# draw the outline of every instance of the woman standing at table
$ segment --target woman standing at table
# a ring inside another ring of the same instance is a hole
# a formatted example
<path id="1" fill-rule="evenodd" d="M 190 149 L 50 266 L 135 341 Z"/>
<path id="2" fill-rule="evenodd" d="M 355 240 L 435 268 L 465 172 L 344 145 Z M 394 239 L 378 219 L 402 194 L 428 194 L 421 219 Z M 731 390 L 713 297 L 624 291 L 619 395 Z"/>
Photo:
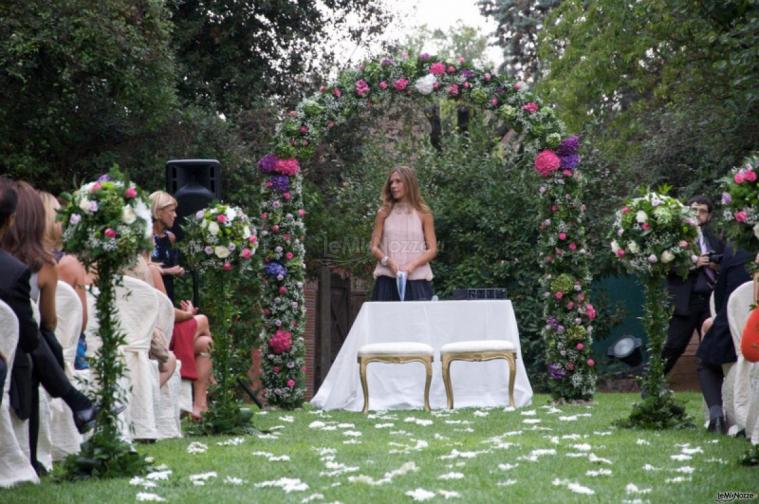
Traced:
<path id="1" fill-rule="evenodd" d="M 403 272 L 407 278 L 404 301 L 423 300 L 430 300 L 433 294 L 431 281 L 433 276 L 429 263 L 436 256 L 437 246 L 432 211 L 421 196 L 417 177 L 414 170 L 406 166 L 397 166 L 391 170 L 383 187 L 381 195 L 382 205 L 377 213 L 371 239 L 371 251 L 378 262 L 373 274 L 375 281 L 372 297 L 372 301 L 400 301 L 397 279 Z"/>

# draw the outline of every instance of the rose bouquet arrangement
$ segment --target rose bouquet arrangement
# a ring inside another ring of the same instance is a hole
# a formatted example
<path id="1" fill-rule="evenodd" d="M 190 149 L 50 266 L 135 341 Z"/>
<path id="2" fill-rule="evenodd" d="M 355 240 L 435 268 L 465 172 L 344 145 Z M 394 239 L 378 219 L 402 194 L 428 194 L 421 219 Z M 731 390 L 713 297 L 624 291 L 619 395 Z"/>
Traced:
<path id="1" fill-rule="evenodd" d="M 203 272 L 207 270 L 220 270 L 227 271 L 251 268 L 251 259 L 255 253 L 258 245 L 258 239 L 255 227 L 251 223 L 248 217 L 240 208 L 221 203 L 213 206 L 197 212 L 194 217 L 189 219 L 184 227 L 185 239 L 180 245 L 188 265 L 192 269 L 199 272 Z"/>
<path id="2" fill-rule="evenodd" d="M 721 181 L 722 187 L 722 200 L 723 210 L 721 216 L 729 238 L 738 246 L 751 251 L 759 249 L 759 154 L 755 154 L 745 159 L 741 165 L 733 168 Z"/>
<path id="3" fill-rule="evenodd" d="M 689 208 L 675 198 L 655 192 L 650 192 L 642 196 L 628 199 L 623 207 L 616 213 L 611 244 L 611 251 L 630 272 L 648 276 L 665 277 L 670 271 L 674 271 L 685 277 L 699 253 L 696 243 L 697 233 L 697 224 Z"/>

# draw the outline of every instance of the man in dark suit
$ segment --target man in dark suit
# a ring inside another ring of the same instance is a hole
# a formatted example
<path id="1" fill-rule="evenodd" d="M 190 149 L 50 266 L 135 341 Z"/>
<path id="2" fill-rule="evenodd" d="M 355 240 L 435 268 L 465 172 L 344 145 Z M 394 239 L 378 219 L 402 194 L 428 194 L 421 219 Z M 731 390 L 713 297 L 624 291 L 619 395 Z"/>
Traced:
<path id="1" fill-rule="evenodd" d="M 76 426 L 81 433 L 93 428 L 97 414 L 97 407 L 75 388 L 71 384 L 44 338 L 40 336 L 39 327 L 33 316 L 30 295 L 30 270 L 16 258 L 0 249 L 0 300 L 4 301 L 13 311 L 19 321 L 19 340 L 12 368 L 10 396 L 10 405 L 19 419 L 25 420 L 33 417 L 33 412 L 40 407 L 35 399 L 37 386 L 41 384 L 54 397 L 60 397 L 72 410 Z M 0 238 L 13 223 L 17 200 L 16 192 L 11 181 L 0 176 Z M 30 428 L 30 451 L 32 463 L 39 472 L 40 467 L 36 460 L 36 429 Z"/>
<path id="2" fill-rule="evenodd" d="M 695 330 L 700 331 L 703 323 L 709 316 L 709 297 L 716 284 L 719 268 L 719 264 L 725 245 L 708 227 L 712 215 L 713 203 L 707 196 L 699 195 L 691 198 L 687 202 L 699 224 L 698 245 L 701 251 L 694 268 L 685 279 L 673 273 L 667 278 L 667 286 L 675 309 L 669 324 L 668 335 L 662 353 L 665 364 L 664 372 L 669 373 L 687 346 Z"/>

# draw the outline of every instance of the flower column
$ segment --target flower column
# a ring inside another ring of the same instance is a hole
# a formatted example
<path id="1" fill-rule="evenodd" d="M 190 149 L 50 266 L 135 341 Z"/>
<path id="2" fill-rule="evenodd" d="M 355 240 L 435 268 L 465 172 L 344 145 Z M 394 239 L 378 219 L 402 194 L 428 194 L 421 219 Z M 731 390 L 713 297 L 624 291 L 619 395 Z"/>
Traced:
<path id="1" fill-rule="evenodd" d="M 535 169 L 545 180 L 540 188 L 544 219 L 541 224 L 540 247 L 540 256 L 545 272 L 541 285 L 544 298 L 544 314 L 546 322 L 542 332 L 546 345 L 546 358 L 550 389 L 554 400 L 590 400 L 594 394 L 596 381 L 595 364 L 592 354 L 592 323 L 597 313 L 587 297 L 591 279 L 587 265 L 587 252 L 582 222 L 586 206 L 581 201 L 583 181 L 581 175 L 577 169 L 579 140 L 576 136 L 571 136 L 559 144 L 560 138 L 553 138 L 555 149 L 544 149 L 535 157 Z"/>
<path id="2" fill-rule="evenodd" d="M 263 370 L 262 379 L 268 404 L 289 408 L 298 407 L 303 400 L 305 389 L 303 375 L 305 346 L 303 335 L 305 328 L 305 300 L 303 291 L 305 271 L 304 258 L 305 227 L 303 222 L 304 212 L 302 200 L 302 177 L 297 159 L 279 159 L 272 153 L 260 160 L 259 168 L 266 177 L 262 184 L 261 225 L 261 242 L 264 266 L 262 298 L 263 332 Z"/>

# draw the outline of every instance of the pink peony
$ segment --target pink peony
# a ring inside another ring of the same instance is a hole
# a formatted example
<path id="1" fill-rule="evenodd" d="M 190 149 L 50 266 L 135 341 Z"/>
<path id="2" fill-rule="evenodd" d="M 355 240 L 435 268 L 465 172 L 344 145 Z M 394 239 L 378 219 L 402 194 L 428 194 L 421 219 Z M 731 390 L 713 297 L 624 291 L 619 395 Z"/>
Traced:
<path id="1" fill-rule="evenodd" d="M 268 219 L 268 213 L 261 213 L 260 216 L 261 219 L 264 220 Z"/>
<path id="2" fill-rule="evenodd" d="M 499 105 L 498 104 L 499 102 L 497 97 L 494 97 L 490 99 L 490 104 L 495 107 Z"/>
<path id="3" fill-rule="evenodd" d="M 117 234 L 115 230 L 111 228 L 107 228 L 104 232 L 104 235 L 108 238 L 116 238 Z"/>
<path id="4" fill-rule="evenodd" d="M 281 286 L 279 289 L 280 296 L 281 295 L 285 295 L 287 292 L 287 288 L 285 286 Z"/>
<path id="5" fill-rule="evenodd" d="M 744 175 L 744 179 L 749 182 L 753 182 L 757 180 L 757 173 L 752 170 L 747 170 Z"/>
<path id="6" fill-rule="evenodd" d="M 577 245 L 573 242 L 569 244 L 568 247 L 570 250 L 575 251 L 577 247 Z"/>
<path id="7" fill-rule="evenodd" d="M 571 301 L 569 301 L 566 305 L 567 310 L 572 310 L 575 306 L 573 302 Z"/>
<path id="8" fill-rule="evenodd" d="M 451 74 L 456 72 L 456 68 L 452 65 L 449 65 L 447 68 L 447 73 L 449 73 Z"/>
<path id="9" fill-rule="evenodd" d="M 125 198 L 129 199 L 133 199 L 137 196 L 137 192 L 136 188 L 132 187 L 130 187 L 125 190 L 124 194 Z"/>
<path id="10" fill-rule="evenodd" d="M 628 207 L 623 207 L 622 209 L 622 213 L 625 214 L 629 213 L 632 210 Z"/>
<path id="11" fill-rule="evenodd" d="M 279 225 L 276 224 L 272 226 L 272 232 L 277 233 L 278 233 L 280 229 Z"/>
<path id="12" fill-rule="evenodd" d="M 298 214 L 300 217 L 304 217 L 306 212 L 305 211 L 305 210 L 301 208 L 301 209 L 298 210 Z"/>
<path id="13" fill-rule="evenodd" d="M 451 84 L 448 88 L 448 93 L 449 95 L 454 97 L 459 95 L 459 86 L 456 84 Z"/>
<path id="14" fill-rule="evenodd" d="M 292 347 L 292 333 L 281 329 L 278 329 L 269 341 L 269 348 L 272 352 L 276 354 L 280 354 L 289 351 Z"/>
<path id="15" fill-rule="evenodd" d="M 299 164 L 297 159 L 291 159 L 283 160 L 281 159 L 276 162 L 275 171 L 283 175 L 289 176 L 293 176 L 297 174 L 300 170 Z"/>
<path id="16" fill-rule="evenodd" d="M 625 253 L 623 249 L 621 248 L 620 248 L 616 250 L 616 254 L 618 258 L 620 258 L 624 257 Z"/>
<path id="17" fill-rule="evenodd" d="M 294 254 L 291 252 L 287 252 L 286 255 L 286 259 L 288 260 L 292 260 L 294 258 Z"/>
<path id="18" fill-rule="evenodd" d="M 747 222 L 747 218 L 748 216 L 746 211 L 742 210 L 735 213 L 735 220 L 739 222 L 743 223 Z"/>
<path id="19" fill-rule="evenodd" d="M 736 184 L 742 184 L 745 180 L 744 174 L 743 170 L 739 170 L 734 176 L 734 180 Z"/>
<path id="20" fill-rule="evenodd" d="M 387 82 L 383 80 L 384 81 L 379 82 L 378 87 L 383 90 L 385 90 L 388 88 L 388 84 Z"/>
<path id="21" fill-rule="evenodd" d="M 565 366 L 567 370 L 571 371 L 574 370 L 574 363 L 570 362 L 568 362 Z"/>
<path id="22" fill-rule="evenodd" d="M 370 90 L 368 83 L 365 80 L 361 79 L 355 82 L 355 89 L 357 96 L 364 97 L 369 94 Z"/>
<path id="23" fill-rule="evenodd" d="M 399 79 L 394 81 L 393 86 L 396 91 L 402 91 L 406 89 L 409 81 L 405 79 Z"/>
<path id="24" fill-rule="evenodd" d="M 228 262 L 225 262 L 223 266 L 224 271 L 228 271 L 232 270 L 232 264 Z"/>
<path id="25" fill-rule="evenodd" d="M 483 76 L 483 79 L 486 81 L 490 81 L 492 77 L 491 74 L 486 72 Z"/>
<path id="26" fill-rule="evenodd" d="M 248 248 L 243 248 L 240 255 L 244 259 L 250 259 L 252 255 L 252 251 Z"/>
<path id="27" fill-rule="evenodd" d="M 287 384 L 288 387 L 290 388 L 294 388 L 296 384 L 295 380 L 291 379 L 288 379 Z"/>
<path id="28" fill-rule="evenodd" d="M 90 188 L 90 191 L 93 192 L 100 190 L 102 187 L 101 183 L 99 182 L 94 182 Z"/>
<path id="29" fill-rule="evenodd" d="M 535 158 L 534 163 L 535 168 L 541 176 L 546 177 L 557 170 L 560 166 L 561 162 L 559 157 L 551 149 L 547 149 L 540 152 Z"/>
<path id="30" fill-rule="evenodd" d="M 522 83 L 520 82 L 518 82 L 514 83 L 513 86 L 512 86 L 514 90 L 519 91 L 521 89 L 522 85 Z"/>
<path id="31" fill-rule="evenodd" d="M 522 110 L 523 110 L 531 114 L 536 112 L 539 110 L 539 106 L 536 102 L 530 102 L 522 106 Z"/>
<path id="32" fill-rule="evenodd" d="M 577 343 L 576 348 L 579 352 L 580 351 L 584 349 L 584 344 L 582 343 Z"/>
<path id="33" fill-rule="evenodd" d="M 593 305 L 589 303 L 585 305 L 585 310 L 588 317 L 591 321 L 595 319 L 597 315 L 597 313 Z"/>
<path id="34" fill-rule="evenodd" d="M 562 174 L 566 177 L 572 177 L 573 175 L 573 174 L 572 170 L 566 169 L 565 168 L 562 172 Z"/>
<path id="35" fill-rule="evenodd" d="M 445 69 L 445 64 L 441 62 L 437 62 L 430 65 L 429 69 L 429 73 L 430 73 L 434 75 L 442 75 L 445 73 L 446 67 Z"/>
<path id="36" fill-rule="evenodd" d="M 224 224 L 227 220 L 226 215 L 222 214 L 219 214 L 217 217 L 217 221 L 220 223 Z"/>
<path id="37" fill-rule="evenodd" d="M 645 231 L 649 230 L 651 226 L 650 225 L 648 222 L 641 224 L 641 228 Z"/>
<path id="38" fill-rule="evenodd" d="M 256 243 L 257 241 L 257 236 L 253 235 L 248 238 L 249 243 Z"/>
<path id="39" fill-rule="evenodd" d="M 334 121 L 330 120 L 328 120 L 327 123 L 327 128 L 329 129 L 333 128 L 335 124 Z"/>
<path id="40" fill-rule="evenodd" d="M 558 291 L 554 293 L 554 297 L 558 300 L 561 300 L 563 297 L 564 293 L 560 291 Z"/>
<path id="41" fill-rule="evenodd" d="M 307 126 L 303 125 L 304 126 L 301 126 L 299 130 L 302 135 L 306 135 L 309 131 L 309 129 Z"/>
<path id="42" fill-rule="evenodd" d="M 593 367 L 595 365 L 595 361 L 591 358 L 587 360 L 587 364 L 589 367 Z"/>
<path id="43" fill-rule="evenodd" d="M 342 94 L 342 92 L 340 88 L 339 87 L 335 87 L 332 91 L 333 96 L 340 98 Z"/>
<path id="44" fill-rule="evenodd" d="M 287 201 L 288 201 L 292 199 L 292 195 L 290 192 L 286 192 L 281 196 Z"/>
<path id="45" fill-rule="evenodd" d="M 276 366 L 275 365 L 272 369 L 273 373 L 278 374 L 279 374 L 280 370 L 280 368 Z"/>
<path id="46" fill-rule="evenodd" d="M 560 232 L 558 236 L 559 240 L 565 240 L 567 237 L 566 233 L 562 232 Z"/>

